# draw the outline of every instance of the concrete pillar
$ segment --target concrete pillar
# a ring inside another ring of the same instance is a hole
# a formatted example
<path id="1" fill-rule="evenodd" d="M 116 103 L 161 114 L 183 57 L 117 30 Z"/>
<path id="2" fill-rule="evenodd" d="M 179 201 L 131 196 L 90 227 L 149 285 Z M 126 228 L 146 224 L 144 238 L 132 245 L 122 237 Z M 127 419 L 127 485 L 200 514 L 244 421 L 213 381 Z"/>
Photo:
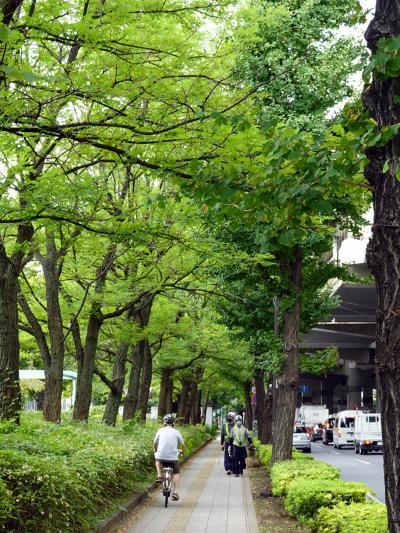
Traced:
<path id="1" fill-rule="evenodd" d="M 348 386 L 347 389 L 347 409 L 352 410 L 350 409 L 355 409 L 356 407 L 360 408 L 361 406 L 361 387 L 359 386 Z"/>
<path id="2" fill-rule="evenodd" d="M 365 409 L 372 410 L 374 409 L 373 402 L 373 396 L 372 387 L 364 387 L 366 386 L 362 387 L 362 407 Z"/>
<path id="3" fill-rule="evenodd" d="M 346 369 L 348 374 L 347 385 L 347 409 L 355 409 L 356 407 L 361 408 L 361 385 L 362 381 L 360 373 L 356 368 L 356 364 L 355 361 L 348 360 L 350 361 L 346 361 Z"/>
<path id="4" fill-rule="evenodd" d="M 323 390 L 322 399 L 322 404 L 327 405 L 325 406 L 329 409 L 329 413 L 333 413 L 334 412 L 333 401 L 333 390 L 331 389 L 325 390 L 327 389 Z"/>

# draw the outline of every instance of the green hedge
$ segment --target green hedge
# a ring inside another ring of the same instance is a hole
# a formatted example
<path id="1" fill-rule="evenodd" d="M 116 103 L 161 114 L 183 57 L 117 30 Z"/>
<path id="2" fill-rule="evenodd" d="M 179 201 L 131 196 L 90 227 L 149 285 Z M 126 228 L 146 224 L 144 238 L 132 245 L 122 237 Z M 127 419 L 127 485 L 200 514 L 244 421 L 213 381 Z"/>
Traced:
<path id="1" fill-rule="evenodd" d="M 325 507 L 331 508 L 341 502 L 350 503 L 364 503 L 369 490 L 367 486 L 361 483 L 351 482 L 347 482 L 337 479 L 325 480 L 299 478 L 290 483 L 284 503 L 284 506 L 291 516 L 297 517 L 302 523 L 308 522 L 310 525 L 309 519 L 313 519 L 320 508 Z"/>
<path id="2" fill-rule="evenodd" d="M 254 438 L 254 442 L 257 449 L 260 460 L 264 466 L 269 474 L 271 470 L 272 450 L 272 444 L 261 444 L 259 440 Z M 313 460 L 313 457 L 307 455 L 306 457 L 303 453 L 293 449 L 292 454 L 293 459 L 306 460 Z"/>
<path id="3" fill-rule="evenodd" d="M 315 528 L 318 533 L 388 533 L 387 518 L 387 510 L 384 504 L 374 502 L 362 503 L 364 504 L 357 503 L 348 505 L 343 503 L 339 504 L 333 508 L 323 508 L 319 510 L 315 522 Z"/>
<path id="4" fill-rule="evenodd" d="M 80 423 L 66 422 L 59 425 L 46 423 L 34 415 L 24 415 L 20 427 L 0 423 L 0 530 L 9 532 L 62 533 L 66 531 L 84 533 L 96 524 L 98 514 L 111 506 L 113 501 L 140 489 L 155 473 L 153 448 L 152 443 L 158 424 L 143 425 L 134 423 L 127 423 L 115 428 L 94 421 L 87 426 Z M 208 437 L 204 426 L 179 428 L 187 444 L 187 455 L 204 442 Z"/>
<path id="5" fill-rule="evenodd" d="M 294 451 L 292 460 L 280 462 L 271 467 L 272 445 L 263 445 L 256 441 L 259 458 L 269 473 L 272 481 L 272 489 L 275 496 L 284 496 L 284 505 L 289 514 L 295 517 L 303 524 L 307 524 L 314 533 L 388 533 L 386 506 L 375 502 L 366 502 L 366 495 L 373 492 L 365 484 L 341 481 L 339 470 L 325 463 L 313 460 L 313 458 Z"/>
<path id="6" fill-rule="evenodd" d="M 313 460 L 300 459 L 296 458 L 288 461 L 283 461 L 275 464 L 271 470 L 271 476 L 274 495 L 279 496 L 286 495 L 291 482 L 302 479 L 307 480 L 316 480 L 320 479 L 331 480 L 337 480 L 340 478 L 340 474 L 339 470 L 325 463 Z"/>

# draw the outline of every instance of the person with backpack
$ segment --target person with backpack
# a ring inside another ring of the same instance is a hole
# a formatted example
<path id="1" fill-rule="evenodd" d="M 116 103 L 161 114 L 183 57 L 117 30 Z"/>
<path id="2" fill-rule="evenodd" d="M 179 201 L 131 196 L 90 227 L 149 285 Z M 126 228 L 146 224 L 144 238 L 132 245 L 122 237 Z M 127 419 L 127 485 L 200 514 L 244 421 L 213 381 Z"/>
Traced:
<path id="1" fill-rule="evenodd" d="M 243 424 L 243 419 L 241 415 L 236 415 L 235 419 L 235 423 L 231 430 L 229 442 L 232 453 L 232 459 L 233 473 L 235 477 L 239 477 L 246 468 L 246 462 L 247 452 L 246 445 L 248 442 L 250 446 L 253 446 L 252 439 L 247 429 Z"/>
<path id="2" fill-rule="evenodd" d="M 235 424 L 235 413 L 229 412 L 226 417 L 226 421 L 223 425 L 221 429 L 221 450 L 224 451 L 224 467 L 227 475 L 231 475 L 233 468 L 233 460 L 229 440 L 230 439 L 231 431 Z"/>

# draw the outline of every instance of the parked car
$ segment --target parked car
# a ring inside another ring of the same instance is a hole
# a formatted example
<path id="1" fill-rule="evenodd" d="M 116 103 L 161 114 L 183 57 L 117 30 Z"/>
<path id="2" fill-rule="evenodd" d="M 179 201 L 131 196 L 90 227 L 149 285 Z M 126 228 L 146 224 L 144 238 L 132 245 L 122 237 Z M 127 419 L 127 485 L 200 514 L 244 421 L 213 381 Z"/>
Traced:
<path id="1" fill-rule="evenodd" d="M 296 426 L 293 430 L 293 447 L 298 450 L 302 450 L 305 453 L 311 453 L 311 434 L 304 427 L 300 426 Z"/>
<path id="2" fill-rule="evenodd" d="M 314 426 L 312 430 L 311 437 L 312 441 L 314 442 L 318 440 L 322 440 L 323 436 L 324 423 L 319 423 Z"/>
<path id="3" fill-rule="evenodd" d="M 330 417 L 325 421 L 323 431 L 322 438 L 322 442 L 324 445 L 328 445 L 333 442 L 333 429 L 335 418 L 336 417 Z"/>

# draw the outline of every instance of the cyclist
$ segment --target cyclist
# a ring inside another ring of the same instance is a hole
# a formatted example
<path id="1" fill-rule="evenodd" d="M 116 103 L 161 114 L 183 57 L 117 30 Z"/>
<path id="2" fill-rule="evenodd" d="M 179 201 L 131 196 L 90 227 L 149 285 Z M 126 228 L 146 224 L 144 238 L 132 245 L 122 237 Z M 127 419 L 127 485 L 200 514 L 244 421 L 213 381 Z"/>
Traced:
<path id="1" fill-rule="evenodd" d="M 224 467 L 227 475 L 231 475 L 233 468 L 233 459 L 229 449 L 229 441 L 230 435 L 235 423 L 235 413 L 229 412 L 226 418 L 226 423 L 222 426 L 221 433 L 221 448 L 224 452 Z"/>
<path id="2" fill-rule="evenodd" d="M 236 415 L 235 420 L 235 424 L 231 430 L 229 443 L 232 450 L 233 462 L 233 472 L 236 478 L 243 474 L 243 470 L 246 469 L 246 459 L 247 455 L 246 444 L 246 440 L 252 447 L 253 445 L 251 437 L 247 429 L 243 424 L 243 420 L 241 415 Z"/>
<path id="3" fill-rule="evenodd" d="M 179 500 L 179 484 L 180 478 L 179 473 L 180 469 L 179 468 L 178 453 L 184 451 L 184 441 L 180 432 L 173 428 L 174 422 L 171 414 L 166 414 L 163 419 L 164 423 L 164 427 L 159 429 L 156 434 L 154 440 L 155 462 L 157 470 L 157 477 L 156 481 L 161 482 L 162 480 L 162 476 L 161 467 L 171 467 L 173 471 L 172 490 L 172 500 L 177 501 Z M 180 448 L 178 448 L 178 444 L 180 444 Z"/>

